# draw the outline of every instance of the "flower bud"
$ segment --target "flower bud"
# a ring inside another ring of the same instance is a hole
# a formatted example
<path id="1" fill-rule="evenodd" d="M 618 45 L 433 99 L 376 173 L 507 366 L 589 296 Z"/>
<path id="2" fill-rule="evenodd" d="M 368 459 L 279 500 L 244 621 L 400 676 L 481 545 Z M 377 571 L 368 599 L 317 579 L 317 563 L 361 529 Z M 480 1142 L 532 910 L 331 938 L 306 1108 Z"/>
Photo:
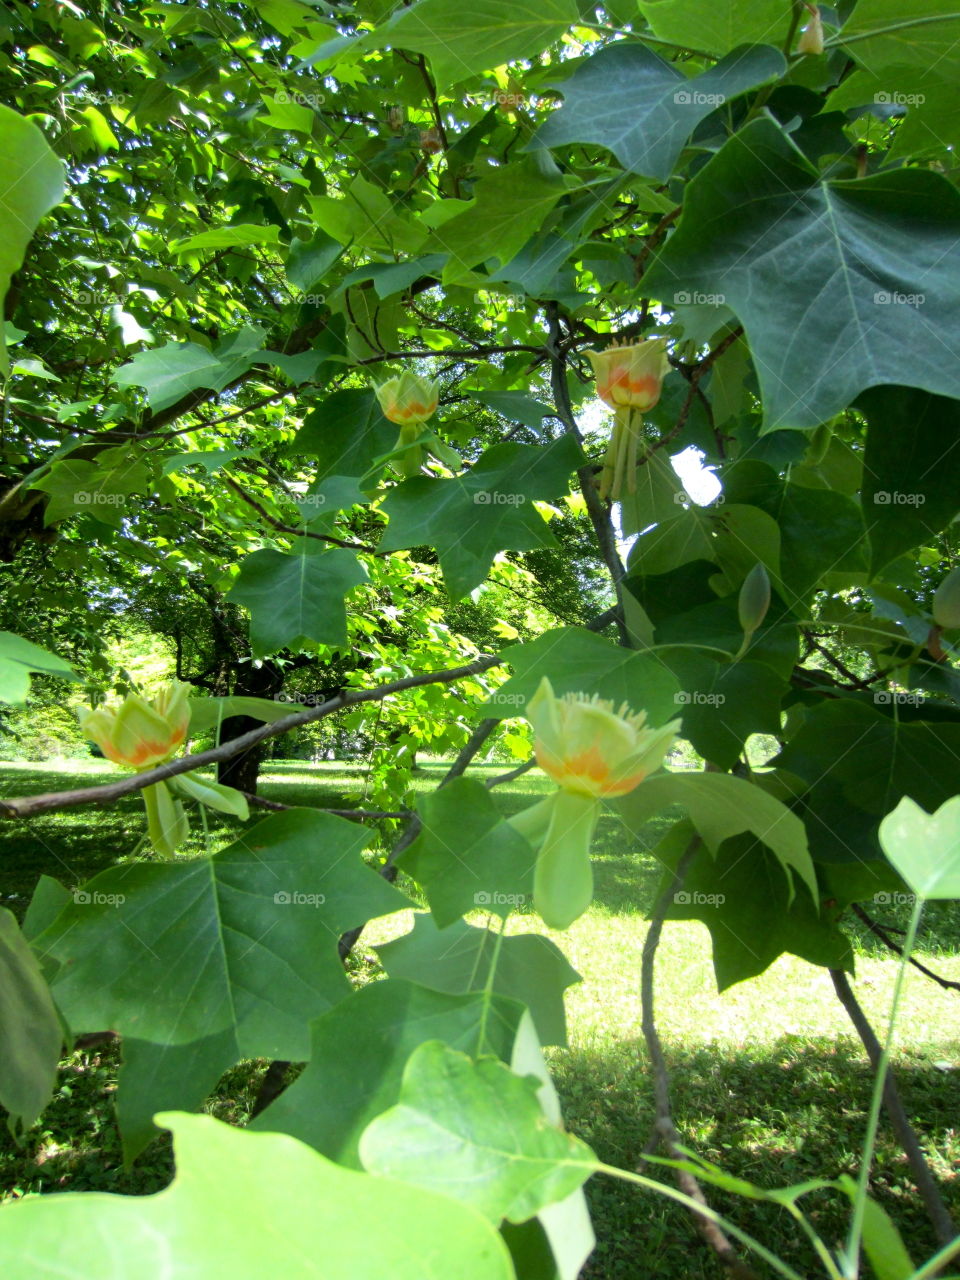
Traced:
<path id="1" fill-rule="evenodd" d="M 167 760 L 186 738 L 190 717 L 188 699 L 189 685 L 172 680 L 151 701 L 138 694 L 128 694 L 119 707 L 101 707 L 93 710 L 83 709 L 79 712 L 80 727 L 100 748 L 106 759 L 141 771 Z"/>
<path id="2" fill-rule="evenodd" d="M 823 54 L 824 49 L 824 38 L 822 22 L 819 8 L 815 6 L 808 6 L 811 16 L 800 37 L 797 47 L 798 54 L 813 55 Z"/>
<path id="3" fill-rule="evenodd" d="M 614 344 L 602 352 L 586 350 L 594 371 L 598 396 L 612 408 L 630 408 L 646 411 L 654 407 L 660 398 L 663 378 L 670 368 L 664 338 L 651 338 L 637 343 L 625 345 Z"/>
<path id="4" fill-rule="evenodd" d="M 955 568 L 942 580 L 933 598 L 932 614 L 935 624 L 944 629 L 960 629 L 960 568 Z"/>
<path id="5" fill-rule="evenodd" d="M 738 600 L 738 613 L 740 625 L 746 636 L 752 635 L 761 624 L 769 608 L 771 597 L 771 585 L 766 568 L 762 562 L 758 562 L 746 576 L 741 587 Z"/>
<path id="6" fill-rule="evenodd" d="M 385 418 L 401 426 L 426 422 L 436 410 L 439 398 L 439 383 L 434 380 L 420 377 L 407 369 L 400 375 L 374 388 Z"/>

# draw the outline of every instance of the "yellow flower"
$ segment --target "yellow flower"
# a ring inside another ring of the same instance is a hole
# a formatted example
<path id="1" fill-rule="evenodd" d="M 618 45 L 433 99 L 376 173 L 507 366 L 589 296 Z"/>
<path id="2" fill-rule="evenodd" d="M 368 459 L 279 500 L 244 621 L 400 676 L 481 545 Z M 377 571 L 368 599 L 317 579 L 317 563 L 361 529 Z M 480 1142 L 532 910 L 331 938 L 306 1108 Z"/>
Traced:
<path id="1" fill-rule="evenodd" d="M 167 760 L 186 738 L 190 717 L 188 698 L 190 686 L 177 680 L 167 684 L 151 701 L 138 694 L 128 694 L 119 707 L 102 707 L 92 710 L 84 709 L 79 712 L 81 728 L 100 748 L 107 759 L 141 771 Z"/>
<path id="2" fill-rule="evenodd" d="M 534 728 L 536 757 L 541 768 L 565 790 L 596 798 L 622 796 L 633 790 L 645 777 L 659 768 L 680 727 L 680 720 L 675 720 L 655 731 L 646 726 L 646 712 L 632 713 L 625 703 L 615 712 L 613 703 L 580 692 L 556 698 L 548 678 L 544 677 L 534 697 L 529 701 L 526 714 Z"/>
<path id="3" fill-rule="evenodd" d="M 656 337 L 628 345 L 613 344 L 603 352 L 585 351 L 593 366 L 598 396 L 612 408 L 632 408 L 642 412 L 654 408 L 660 397 L 663 378 L 670 368 L 664 339 Z"/>
<path id="4" fill-rule="evenodd" d="M 439 382 L 421 377 L 405 369 L 401 375 L 375 387 L 376 394 L 384 414 L 390 421 L 402 426 L 426 422 L 436 410 L 439 397 Z"/>

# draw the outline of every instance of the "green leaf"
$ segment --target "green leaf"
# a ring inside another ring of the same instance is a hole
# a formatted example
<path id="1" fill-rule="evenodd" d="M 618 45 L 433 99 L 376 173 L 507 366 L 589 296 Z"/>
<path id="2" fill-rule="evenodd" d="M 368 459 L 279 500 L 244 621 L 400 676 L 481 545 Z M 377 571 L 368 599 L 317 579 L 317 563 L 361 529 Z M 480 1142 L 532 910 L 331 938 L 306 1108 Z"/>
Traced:
<path id="1" fill-rule="evenodd" d="M 915 1267 L 896 1225 L 884 1209 L 873 1197 L 867 1196 L 864 1202 L 863 1231 L 863 1247 L 877 1280 L 911 1280 L 915 1273 Z M 847 1175 L 841 1175 L 836 1185 L 848 1195 L 852 1203 L 856 1204 L 860 1194 L 857 1183 Z"/>
<path id="2" fill-rule="evenodd" d="M 63 199 L 65 191 L 64 168 L 35 123 L 22 117 L 8 107 L 0 105 L 0 153 L 4 158 L 3 171 L 0 177 L 0 310 L 5 299 L 11 279 L 23 263 L 27 247 L 41 218 Z M 0 374 L 7 375 L 10 369 L 3 328 L 0 328 Z"/>
<path id="3" fill-rule="evenodd" d="M 241 560 L 239 574 L 230 591 L 230 599 L 249 608 L 251 615 L 251 643 L 256 655 L 268 654 L 306 639 L 336 647 L 347 644 L 345 593 L 367 579 L 367 574 L 354 553 L 341 549 L 327 549 L 316 541 L 305 538 L 298 538 L 291 554 L 264 548 Z"/>
<path id="4" fill-rule="evenodd" d="M 523 1008 L 514 1001 L 495 996 L 491 1004 L 482 994 L 454 995 L 441 993 L 403 980 L 391 979 L 370 984 L 311 1023 L 312 1043 L 308 1064 L 293 1084 L 251 1122 L 251 1128 L 292 1134 L 344 1166 L 361 1168 L 358 1147 L 361 1134 L 371 1120 L 398 1101 L 403 1070 L 409 1056 L 423 1041 L 439 1039 L 457 1049 L 476 1050 L 482 1030 L 487 1048 L 509 1061 Z"/>
<path id="5" fill-rule="evenodd" d="M 358 174 L 345 189 L 342 198 L 323 196 L 314 198 L 311 203 L 314 219 L 319 227 L 342 246 L 350 245 L 393 254 L 404 253 L 415 254 L 420 250 L 426 235 L 425 227 L 402 215 L 403 205 L 399 200 L 393 200 L 380 188 Z"/>
<path id="6" fill-rule="evenodd" d="M 481 177 L 473 189 L 474 199 L 457 215 L 444 223 L 427 244 L 426 250 L 450 254 L 443 272 L 444 284 L 452 284 L 472 278 L 470 269 L 495 256 L 501 266 L 510 261 L 528 239 L 538 230 L 553 207 L 566 192 L 566 182 L 558 171 L 544 173 L 532 156 L 492 169 Z"/>
<path id="7" fill-rule="evenodd" d="M 960 405 L 956 400 L 933 396 L 908 387 L 873 389 L 860 396 L 856 406 L 867 417 L 869 425 L 865 449 L 862 499 L 870 538 L 872 573 L 876 573 L 899 555 L 915 546 L 930 542 L 953 519 L 960 505 L 953 462 L 960 439 Z"/>
<path id="8" fill-rule="evenodd" d="M 202 733 L 212 728 L 218 728 L 226 718 L 237 716 L 243 716 L 269 723 L 276 721 L 298 709 L 288 701 L 239 696 L 221 698 L 195 697 L 188 700 L 190 712 L 190 735 Z"/>
<path id="9" fill-rule="evenodd" d="M 172 792 L 193 800 L 211 809 L 245 820 L 249 817 L 248 803 L 244 795 L 233 787 L 200 779 L 188 773 L 168 779 L 167 785 Z"/>
<path id="10" fill-rule="evenodd" d="M 496 936 L 487 929 L 475 928 L 461 921 L 441 931 L 428 913 L 416 913 L 413 931 L 376 949 L 390 977 L 404 978 L 435 990 L 459 994 L 484 989 L 496 944 Z M 580 978 L 553 942 L 540 935 L 530 934 L 503 937 L 496 965 L 493 992 L 518 1001 L 530 1009 L 541 1044 L 562 1044 L 566 1042 L 563 991 Z"/>
<path id="11" fill-rule="evenodd" d="M 747 90 L 781 75 L 786 68 L 782 54 L 767 46 L 741 47 L 700 75 L 690 78 L 641 43 L 614 44 L 580 61 L 572 77 L 561 84 L 565 106 L 542 123 L 531 145 L 553 147 L 575 142 L 600 144 L 612 152 L 628 171 L 665 181 L 670 177 L 681 150 L 702 119 Z"/>
<path id="12" fill-rule="evenodd" d="M 499 550 L 529 550 L 556 544 L 546 524 L 532 505 L 533 500 L 552 500 L 567 493 L 570 474 L 582 461 L 579 448 L 567 435 L 542 448 L 503 442 L 485 451 L 475 465 L 461 476 L 448 479 L 415 477 L 392 489 L 382 507 L 391 520 L 379 547 L 383 552 L 427 544 L 436 547 L 450 597 L 460 599 L 484 580 Z"/>
<path id="13" fill-rule="evenodd" d="M 645 823 L 674 804 L 681 806 L 711 853 L 716 854 L 726 839 L 747 831 L 768 847 L 785 871 L 789 869 L 806 886 L 817 902 L 817 878 L 808 849 L 806 831 L 800 819 L 773 796 L 743 779 L 728 774 L 712 773 L 662 773 L 648 778 L 629 794 L 614 802 L 613 806 L 631 831 L 637 834 Z M 788 875 L 786 882 L 788 900 L 793 901 L 794 884 Z"/>
<path id="14" fill-rule="evenodd" d="M 150 407 L 155 411 L 169 407 L 194 390 L 205 387 L 220 392 L 255 364 L 262 347 L 263 334 L 250 326 L 222 340 L 211 350 L 194 343 L 167 342 L 164 346 L 140 352 L 118 370 L 114 378 L 116 385 L 122 387 L 133 385 L 144 387 Z"/>
<path id="15" fill-rule="evenodd" d="M 452 0 L 420 0 L 408 9 L 403 9 L 363 42 L 367 48 L 391 47 L 416 51 L 428 57 L 437 89 L 441 91 L 480 72 L 519 59 L 529 58 L 556 41 L 579 19 L 573 0 L 544 0 L 540 3 L 517 3 L 513 0 L 478 0 L 467 9 Z"/>
<path id="16" fill-rule="evenodd" d="M 103 450 L 94 461 L 61 459 L 52 463 L 49 473 L 34 482 L 34 487 L 51 495 L 45 511 L 45 524 L 50 525 L 78 514 L 92 515 L 101 522 L 119 528 L 130 506 L 130 498 L 136 494 L 142 501 L 150 484 L 147 466 L 127 449 Z"/>
<path id="17" fill-rule="evenodd" d="M 634 491 L 630 492 L 630 477 L 620 500 L 620 524 L 622 537 L 626 538 L 647 528 L 652 524 L 671 521 L 678 515 L 680 495 L 684 492 L 676 474 L 663 451 L 649 453 L 636 470 Z"/>
<path id="18" fill-rule="evenodd" d="M 882 819 L 879 829 L 879 838 L 887 857 L 915 894 L 926 898 L 960 898 L 960 795 L 947 800 L 931 815 L 905 795 L 894 810 Z"/>
<path id="19" fill-rule="evenodd" d="M 784 44 L 789 26 L 789 14 L 779 0 L 682 0 L 640 0 L 639 8 L 657 37 L 686 49 L 695 49 L 717 54 L 725 54 L 736 46 L 746 43 L 764 43 L 780 47 Z"/>
<path id="20" fill-rule="evenodd" d="M 271 225 L 237 224 L 212 229 L 173 243 L 169 246 L 173 253 L 182 254 L 202 249 L 218 249 L 270 244 L 275 246 L 279 241 L 280 227 Z"/>
<path id="21" fill-rule="evenodd" d="M 810 596 L 819 585 L 829 584 L 845 585 L 868 571 L 868 548 L 864 517 L 860 504 L 844 494 L 792 484 L 785 484 L 778 512 L 781 539 L 780 556 L 781 572 L 777 586 L 788 606 L 807 618 Z"/>
<path id="22" fill-rule="evenodd" d="M 675 675 L 679 685 L 675 713 L 682 716 L 682 734 L 706 760 L 724 770 L 731 769 L 740 756 L 747 737 L 753 733 L 779 734 L 781 727 L 781 700 L 790 687 L 787 680 L 767 664 L 746 660 L 726 664 L 701 651 L 679 647 L 658 650 L 658 656 Z"/>
<path id="23" fill-rule="evenodd" d="M 802 885 L 794 894 L 782 866 L 760 842 L 747 835 L 738 835 L 722 842 L 714 855 L 704 848 L 695 857 L 668 913 L 668 919 L 699 920 L 710 930 L 716 980 L 719 991 L 764 971 L 785 951 L 820 966 L 854 970 L 849 940 L 825 913 L 818 910 L 819 892 L 813 899 Z M 694 828 L 682 821 L 653 852 L 672 869 L 686 846 Z"/>
<path id="24" fill-rule="evenodd" d="M 385 420 L 373 390 L 340 390 L 327 397 L 307 415 L 301 428 L 287 450 L 290 456 L 307 455 L 317 458 L 316 480 L 318 484 L 332 477 L 346 477 L 358 480 L 372 473 L 375 460 L 391 450 L 397 441 L 397 428 Z"/>
<path id="25" fill-rule="evenodd" d="M 31 673 L 40 673 L 72 681 L 80 679 L 71 666 L 62 659 L 16 634 L 6 631 L 0 631 L 0 702 L 23 705 L 29 691 Z"/>
<path id="26" fill-rule="evenodd" d="M 873 70 L 882 71 L 900 67 L 937 67 L 954 79 L 960 68 L 958 41 L 960 37 L 960 12 L 953 0 L 927 0 L 915 10 L 907 9 L 895 0 L 858 0 L 856 7 L 842 29 L 841 40 L 861 63 Z"/>
<path id="27" fill-rule="evenodd" d="M 293 240 L 285 266 L 287 280 L 307 294 L 313 292 L 324 280 L 330 268 L 343 252 L 343 246 L 336 240 L 322 231 L 317 231 L 309 241 Z"/>
<path id="28" fill-rule="evenodd" d="M 81 1192 L 27 1198 L 0 1208 L 0 1264 L 7 1275 L 23 1274 L 23 1259 L 29 1257 L 33 1280 L 53 1280 L 66 1274 L 94 1274 L 80 1259 L 94 1259 L 98 1280 L 127 1280 L 134 1275 L 180 1277 L 220 1274 L 228 1257 L 232 1280 L 259 1280 L 268 1275 L 287 1275 L 302 1280 L 327 1280 L 335 1274 L 358 1280 L 451 1280 L 516 1280 L 507 1250 L 500 1236 L 483 1217 L 450 1197 L 338 1167 L 289 1136 L 247 1132 L 210 1117 L 162 1112 L 157 1122 L 173 1132 L 177 1175 L 169 1188 L 150 1197 Z M 163 1242 L 162 1260 L 154 1253 L 158 1240 Z"/>
<path id="29" fill-rule="evenodd" d="M 4 1046 L 0 1058 L 0 1103 L 9 1113 L 8 1123 L 15 1134 L 20 1127 L 29 1128 L 39 1116 L 52 1096 L 63 1038 L 59 1017 L 37 960 L 10 911 L 0 907 L 0 1039 Z"/>
<path id="30" fill-rule="evenodd" d="M 515 675 L 498 689 L 483 709 L 488 716 L 502 719 L 524 714 L 524 708 L 535 693 L 544 675 L 548 676 L 557 696 L 574 692 L 594 694 L 619 706 L 625 701 L 634 711 L 645 710 L 653 727 L 658 727 L 677 715 L 677 694 L 679 685 L 673 673 L 656 657 L 631 651 L 582 628 L 566 627 L 550 631 L 526 644 L 510 646 L 502 651 L 502 656 L 514 669 Z"/>
<path id="31" fill-rule="evenodd" d="M 402 854 L 398 864 L 424 888 L 436 925 L 443 929 L 477 906 L 504 917 L 521 905 L 532 902 L 534 865 L 537 855 L 528 843 L 508 822 L 504 821 L 489 791 L 480 782 L 460 777 L 420 799 L 416 806 L 422 820 L 420 836 Z"/>
<path id="32" fill-rule="evenodd" d="M 61 965 L 50 983 L 66 1019 L 78 1031 L 114 1028 L 124 1036 L 124 1061 L 120 1081 L 120 1119 L 128 1158 L 153 1137 L 149 1117 L 158 1105 L 192 1106 L 202 1101 L 225 1069 L 244 1056 L 303 1060 L 309 1051 L 308 1022 L 350 993 L 336 945 L 341 933 L 367 920 L 410 904 L 404 896 L 360 862 L 359 852 L 369 835 L 345 820 L 310 810 L 293 810 L 269 817 L 214 857 L 170 864 L 130 864 L 109 869 L 88 882 L 34 945 Z"/>
<path id="33" fill-rule="evenodd" d="M 475 1060 L 437 1041 L 428 1041 L 412 1053 L 404 1072 L 399 1104 L 373 1120 L 360 1139 L 360 1155 L 366 1169 L 432 1190 L 439 1189 L 478 1210 L 496 1224 L 504 1217 L 513 1222 L 524 1222 L 546 1206 L 563 1199 L 581 1186 L 597 1168 L 597 1160 L 587 1145 L 551 1124 L 544 1115 L 537 1097 L 539 1082 L 519 1075 L 493 1056 Z"/>
<path id="34" fill-rule="evenodd" d="M 691 181 L 677 229 L 643 280 L 645 289 L 669 302 L 678 290 L 721 294 L 744 326 L 758 374 L 764 406 L 764 431 L 815 426 L 848 406 L 861 391 L 878 385 L 901 384 L 948 396 L 960 396 L 960 366 L 947 356 L 941 335 L 953 332 L 953 297 L 960 282 L 960 195 L 939 173 L 905 169 L 857 180 L 825 181 L 777 124 L 768 118 L 752 121 L 731 138 Z M 810 376 L 809 352 L 817 352 L 817 375 Z"/>

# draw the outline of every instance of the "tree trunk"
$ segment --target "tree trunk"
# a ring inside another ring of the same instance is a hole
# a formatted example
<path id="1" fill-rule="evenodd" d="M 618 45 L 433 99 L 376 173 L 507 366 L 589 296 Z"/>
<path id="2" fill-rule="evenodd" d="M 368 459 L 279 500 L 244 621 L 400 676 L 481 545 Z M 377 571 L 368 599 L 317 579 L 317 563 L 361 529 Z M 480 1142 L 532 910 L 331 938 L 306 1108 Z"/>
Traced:
<path id="1" fill-rule="evenodd" d="M 219 764 L 218 769 L 218 782 L 252 794 L 257 794 L 258 777 L 265 750 L 264 744 L 257 745 Z M 283 687 L 284 672 L 273 663 L 264 662 L 260 667 L 244 664 L 238 671 L 233 691 L 234 696 L 274 697 Z M 261 722 L 250 717 L 239 715 L 226 718 L 221 726 L 219 741 L 225 743 L 259 726 Z"/>

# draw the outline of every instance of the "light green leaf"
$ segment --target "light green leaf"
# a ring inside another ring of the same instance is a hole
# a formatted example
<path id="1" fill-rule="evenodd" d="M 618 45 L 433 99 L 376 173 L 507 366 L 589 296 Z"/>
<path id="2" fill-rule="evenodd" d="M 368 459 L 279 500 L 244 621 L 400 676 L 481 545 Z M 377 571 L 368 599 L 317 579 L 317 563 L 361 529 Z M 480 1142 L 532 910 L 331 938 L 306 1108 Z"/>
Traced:
<path id="1" fill-rule="evenodd" d="M 244 716 L 270 723 L 282 718 L 299 708 L 288 701 L 241 696 L 219 697 L 195 697 L 188 700 L 191 715 L 190 722 L 190 734 L 200 734 L 211 728 L 218 728 L 227 717 Z"/>
<path id="2" fill-rule="evenodd" d="M 167 784 L 174 793 L 178 793 L 183 797 L 194 800 L 216 811 L 228 814 L 246 820 L 249 816 L 248 802 L 241 792 L 232 787 L 213 782 L 202 780 L 190 774 L 184 774 L 169 779 Z"/>
<path id="3" fill-rule="evenodd" d="M 130 449 L 112 449 L 101 452 L 94 461 L 65 458 L 53 462 L 49 472 L 34 482 L 33 487 L 49 494 L 44 517 L 46 525 L 50 525 L 79 514 L 91 515 L 103 523 L 118 527 L 129 508 L 131 496 L 138 495 L 142 501 L 149 484 L 147 465 Z"/>
<path id="4" fill-rule="evenodd" d="M 425 544 L 436 547 L 450 597 L 460 599 L 485 579 L 498 550 L 529 550 L 554 544 L 554 537 L 533 505 L 534 499 L 552 500 L 567 493 L 570 474 L 582 461 L 578 445 L 567 435 L 541 448 L 504 442 L 487 450 L 468 472 L 451 479 L 418 477 L 405 481 L 390 492 L 382 508 L 391 521 L 379 547 L 385 552 Z"/>
<path id="5" fill-rule="evenodd" d="M 41 218 L 63 199 L 65 189 L 63 165 L 48 145 L 40 129 L 33 122 L 23 118 L 7 106 L 0 106 L 0 153 L 5 158 L 0 176 L 0 312 L 12 277 L 22 265 L 28 244 Z M 3 332 L 0 329 L 0 374 L 9 374 L 9 362 Z"/>
<path id="6" fill-rule="evenodd" d="M 781 75 L 785 69 L 784 57 L 776 50 L 762 45 L 738 48 L 725 59 L 692 79 L 640 43 L 614 44 L 581 61 L 571 78 L 560 85 L 565 107 L 549 116 L 536 134 L 532 145 L 554 147 L 578 141 L 603 145 L 631 172 L 667 181 L 684 145 L 701 121 L 729 100 L 756 86 Z"/>
<path id="7" fill-rule="evenodd" d="M 911 1280 L 915 1273 L 915 1267 L 896 1225 L 884 1208 L 872 1196 L 867 1196 L 864 1203 L 863 1232 L 863 1247 L 877 1280 Z M 848 1195 L 852 1203 L 856 1203 L 860 1193 L 856 1182 L 847 1175 L 841 1175 L 836 1185 Z"/>
<path id="8" fill-rule="evenodd" d="M 367 1170 L 445 1193 L 477 1209 L 496 1224 L 504 1217 L 515 1223 L 525 1221 L 546 1206 L 566 1198 L 589 1178 L 599 1163 L 587 1145 L 548 1122 L 541 1109 L 536 1080 L 514 1074 L 504 1063 L 492 1057 L 473 1059 L 437 1041 L 428 1041 L 413 1052 L 405 1068 L 399 1103 L 372 1121 L 360 1139 L 360 1156 Z"/>
<path id="9" fill-rule="evenodd" d="M 429 913 L 416 913 L 413 931 L 376 949 L 390 977 L 404 978 L 435 990 L 458 994 L 484 990 L 496 944 L 496 936 L 487 929 L 471 927 L 462 920 L 440 931 Z M 552 941 L 536 933 L 503 937 L 495 970 L 493 992 L 518 1001 L 530 1009 L 541 1044 L 564 1044 L 566 1039 L 563 991 L 580 978 Z"/>
<path id="10" fill-rule="evenodd" d="M 763 118 L 744 126 L 691 181 L 678 227 L 644 279 L 644 288 L 668 302 L 681 290 L 721 294 L 744 325 L 762 391 L 765 431 L 815 426 L 848 406 L 863 389 L 898 383 L 960 398 L 960 364 L 950 356 L 949 335 L 953 330 L 953 299 L 960 282 L 960 193 L 940 175 L 928 170 L 906 169 L 856 180 L 825 181 L 773 119 Z M 817 377 L 810 377 L 808 352 L 817 351 Z"/>
<path id="11" fill-rule="evenodd" d="M 912 9 L 895 0 L 859 0 L 842 29 L 839 41 L 866 67 L 877 73 L 900 67 L 936 68 L 954 80 L 960 69 L 960 13 L 954 0 L 924 0 L 922 5 Z"/>
<path id="12" fill-rule="evenodd" d="M 291 554 L 267 548 L 256 552 L 241 561 L 239 574 L 229 594 L 232 600 L 247 607 L 251 613 L 251 642 L 256 654 L 265 655 L 307 639 L 332 646 L 343 646 L 347 643 L 345 597 L 348 591 L 367 579 L 366 571 L 353 553 L 343 549 L 327 549 L 316 541 L 305 538 L 297 539 Z"/>
<path id="13" fill-rule="evenodd" d="M 72 681 L 80 679 L 71 666 L 62 659 L 27 640 L 8 631 L 0 631 L 0 701 L 22 706 L 29 691 L 31 673 L 45 674 Z"/>
<path id="14" fill-rule="evenodd" d="M 170 1188 L 149 1197 L 80 1192 L 31 1197 L 0 1208 L 0 1266 L 9 1276 L 24 1275 L 24 1259 L 28 1257 L 31 1280 L 51 1280 L 68 1275 L 81 1280 L 175 1280 L 221 1274 L 227 1257 L 232 1280 L 262 1280 L 263 1276 L 282 1275 L 301 1280 L 329 1280 L 333 1274 L 363 1280 L 452 1280 L 516 1280 L 501 1236 L 477 1212 L 447 1196 L 338 1167 L 289 1136 L 248 1132 L 209 1117 L 162 1111 L 156 1121 L 173 1132 L 177 1174 Z"/>
<path id="15" fill-rule="evenodd" d="M 785 870 L 791 871 L 808 887 L 815 903 L 819 901 L 816 874 L 808 849 L 806 832 L 802 821 L 775 797 L 743 779 L 728 774 L 712 773 L 661 773 L 648 778 L 627 796 L 613 802 L 613 806 L 631 831 L 637 833 L 645 823 L 673 805 L 681 806 L 710 851 L 715 854 L 724 840 L 743 832 L 749 832 L 770 849 Z M 789 901 L 793 899 L 794 887 L 788 875 Z"/>
<path id="16" fill-rule="evenodd" d="M 721 55 L 744 43 L 762 43 L 782 47 L 788 32 L 790 17 L 780 0 L 640 0 L 639 8 L 656 36 L 684 48 L 700 50 Z"/>
<path id="17" fill-rule="evenodd" d="M 0 1039 L 4 1047 L 0 1060 L 0 1103 L 9 1113 L 8 1123 L 13 1131 L 30 1127 L 39 1116 L 52 1096 L 63 1038 L 60 1021 L 36 957 L 23 936 L 15 918 L 6 908 L 0 908 Z"/>
<path id="18" fill-rule="evenodd" d="M 960 796 L 952 796 L 930 815 L 908 796 L 904 796 L 894 810 L 882 819 L 879 829 L 880 842 L 889 860 L 914 892 L 924 898 L 943 899 L 960 898 Z"/>
<path id="19" fill-rule="evenodd" d="M 280 227 L 272 225 L 236 224 L 212 229 L 187 238 L 173 242 L 170 247 L 172 253 L 182 254 L 202 249 L 216 249 L 271 244 L 277 244 L 279 240 Z"/>
<path id="20" fill-rule="evenodd" d="M 497 996 L 490 1003 L 482 993 L 453 996 L 395 978 L 369 984 L 312 1023 L 312 1046 L 307 1066 L 294 1083 L 252 1122 L 252 1128 L 292 1134 L 347 1167 L 361 1168 L 358 1147 L 361 1133 L 374 1118 L 399 1100 L 403 1069 L 410 1054 L 424 1041 L 441 1039 L 455 1049 L 476 1050 L 482 1028 L 488 1050 L 509 1061 L 520 1019 L 529 1017 L 518 1002 Z"/>
<path id="21" fill-rule="evenodd" d="M 250 368 L 262 347 L 263 333 L 255 328 L 248 327 L 222 340 L 211 350 L 194 343 L 167 342 L 164 346 L 140 352 L 118 370 L 114 379 L 117 386 L 123 387 L 133 385 L 144 387 L 152 410 L 161 410 L 175 403 L 190 392 L 202 387 L 220 391 Z"/>
<path id="22" fill-rule="evenodd" d="M 60 965 L 50 985 L 70 1025 L 79 1032 L 113 1027 L 124 1036 L 124 1060 L 119 1083 L 119 1117 L 128 1158 L 154 1136 L 149 1118 L 158 1105 L 194 1106 L 201 1102 L 224 1070 L 243 1057 L 305 1059 L 309 1051 L 308 1022 L 350 994 L 336 944 L 341 933 L 363 921 L 409 905 L 405 897 L 359 860 L 369 834 L 344 820 L 312 810 L 293 810 L 268 817 L 214 857 L 174 863 L 131 863 L 105 871 L 86 884 L 33 945 Z"/>
<path id="23" fill-rule="evenodd" d="M 521 0 L 478 0 L 467 9 L 453 0 L 420 0 L 408 9 L 401 9 L 392 19 L 363 41 L 367 48 L 393 47 L 421 52 L 428 57 L 437 89 L 442 90 L 477 73 L 512 61 L 531 57 L 559 39 L 579 18 L 573 0 Z"/>

